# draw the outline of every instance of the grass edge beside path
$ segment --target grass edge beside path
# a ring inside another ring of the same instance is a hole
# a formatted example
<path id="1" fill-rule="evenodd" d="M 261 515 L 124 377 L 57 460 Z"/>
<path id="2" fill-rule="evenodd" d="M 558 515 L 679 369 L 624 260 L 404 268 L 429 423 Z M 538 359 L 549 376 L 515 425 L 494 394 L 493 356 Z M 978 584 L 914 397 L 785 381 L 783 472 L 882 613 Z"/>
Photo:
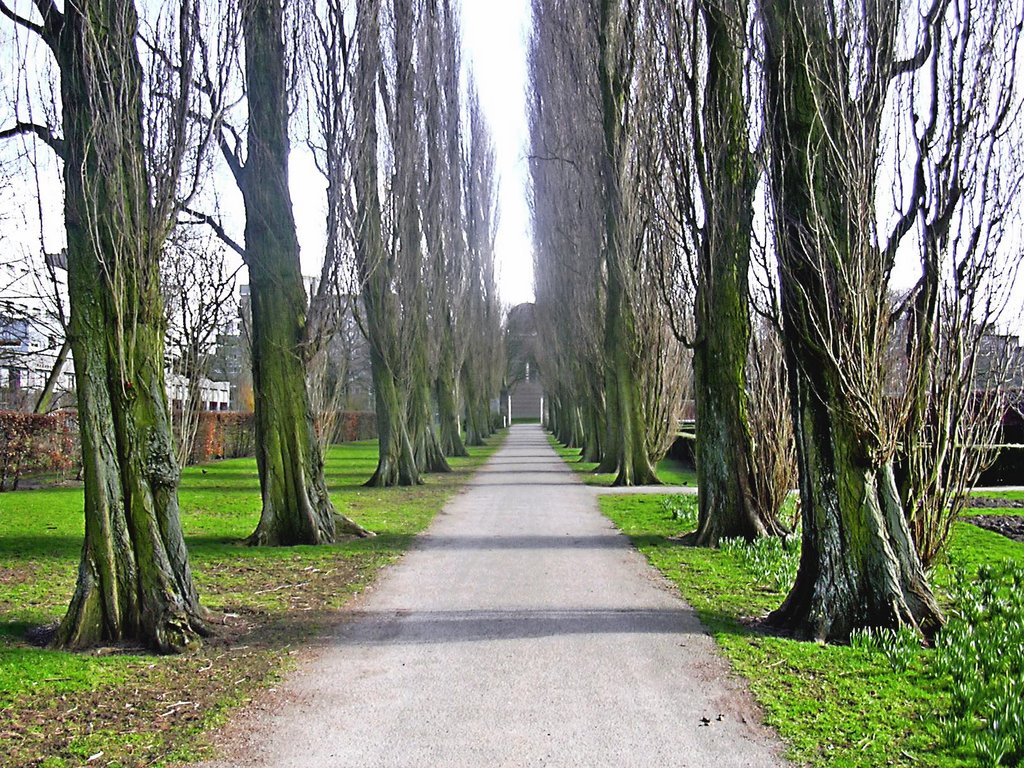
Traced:
<path id="1" fill-rule="evenodd" d="M 682 546 L 675 538 L 696 526 L 696 500 L 692 497 L 607 495 L 599 499 L 601 509 L 694 608 L 736 673 L 744 679 L 765 713 L 765 721 L 788 743 L 788 756 L 798 764 L 868 768 L 879 766 L 934 766 L 938 768 L 990 765 L 968 744 L 950 745 L 940 721 L 950 707 L 949 681 L 935 673 L 935 650 L 921 648 L 914 642 L 873 648 L 866 645 L 828 646 L 765 635 L 751 629 L 751 619 L 761 617 L 781 603 L 795 567 L 775 541 L 768 541 L 753 554 L 738 544 L 714 550 Z M 1024 561 L 1024 545 L 966 524 L 957 524 L 950 558 L 969 573 L 986 564 L 1009 560 Z M 941 591 L 950 581 L 951 573 L 945 568 L 934 575 Z"/>
<path id="2" fill-rule="evenodd" d="M 362 488 L 377 462 L 375 440 L 330 447 L 325 462 L 327 481 L 335 508 L 379 534 L 371 539 L 352 539 L 320 547 L 254 548 L 241 545 L 258 521 L 260 497 L 254 459 L 227 460 L 184 470 L 180 491 L 182 521 L 201 601 L 219 617 L 218 633 L 195 655 L 157 657 L 134 648 L 107 648 L 79 655 L 36 648 L 26 637 L 26 630 L 60 620 L 74 586 L 83 531 L 80 486 L 0 494 L 0 753 L 4 766 L 156 766 L 195 761 L 212 753 L 207 733 L 226 720 L 232 709 L 249 701 L 263 687 L 271 686 L 340 619 L 339 611 L 405 552 L 446 503 L 507 438 L 507 429 L 465 459 L 450 459 L 454 473 L 428 476 L 424 486 L 389 489 Z"/>
<path id="3" fill-rule="evenodd" d="M 583 483 L 590 486 L 611 486 L 616 476 L 615 473 L 594 474 L 594 470 L 598 467 L 597 462 L 582 462 L 579 448 L 568 448 L 563 445 L 549 432 L 545 432 L 548 442 L 555 451 L 572 470 L 580 475 Z M 664 486 L 685 486 L 696 487 L 697 482 L 695 470 L 691 469 L 674 459 L 666 457 L 657 462 L 656 473 Z"/>

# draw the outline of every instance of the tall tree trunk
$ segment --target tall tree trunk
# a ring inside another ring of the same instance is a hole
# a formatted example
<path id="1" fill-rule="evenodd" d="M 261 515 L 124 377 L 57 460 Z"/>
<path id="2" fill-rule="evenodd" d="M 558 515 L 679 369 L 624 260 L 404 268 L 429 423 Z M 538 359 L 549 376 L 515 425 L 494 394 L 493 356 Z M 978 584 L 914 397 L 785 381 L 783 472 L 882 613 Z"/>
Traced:
<path id="1" fill-rule="evenodd" d="M 359 56 L 354 87 L 355 139 L 353 143 L 357 231 L 355 253 L 366 320 L 366 331 L 370 348 L 379 441 L 378 467 L 366 485 L 380 487 L 415 485 L 421 481 L 406 423 L 406 408 L 401 381 L 405 368 L 398 330 L 399 314 L 396 297 L 392 289 L 392 260 L 386 257 L 378 183 L 377 80 L 381 70 L 381 56 L 379 22 L 380 0 L 369 0 L 358 7 L 356 20 L 359 43 Z"/>
<path id="2" fill-rule="evenodd" d="M 850 299 L 835 293 L 835 265 L 826 259 L 842 257 L 850 246 L 839 241 L 853 217 L 841 206 L 846 194 L 840 185 L 849 177 L 828 168 L 829 157 L 823 149 L 827 120 L 843 118 L 816 103 L 812 65 L 828 59 L 826 23 L 795 0 L 780 0 L 767 6 L 768 123 L 772 138 L 772 180 L 776 214 L 780 222 L 779 255 L 782 280 L 783 339 L 789 370 L 800 482 L 803 548 L 796 582 L 782 606 L 769 617 L 770 623 L 819 640 L 846 640 L 854 628 L 913 626 L 930 636 L 943 621 L 917 555 L 893 478 L 892 459 L 879 451 L 867 425 L 858 422 L 850 391 L 819 327 L 831 302 Z M 837 251 L 824 257 L 809 252 L 821 230 L 827 231 Z M 865 285 L 862 301 L 878 295 L 877 285 Z M 832 327 L 834 334 L 853 333 L 857 329 Z"/>
<path id="3" fill-rule="evenodd" d="M 431 342 L 427 320 L 428 301 L 422 244 L 422 231 L 419 207 L 419 176 L 420 134 L 416 120 L 415 59 L 414 31 L 418 20 L 415 0 L 393 0 L 395 63 L 394 123 L 392 128 L 396 209 L 399 249 L 400 288 L 407 331 L 405 339 L 410 366 L 410 384 L 408 404 L 408 428 L 419 472 L 446 472 L 451 471 L 442 451 L 433 424 L 429 351 Z"/>
<path id="4" fill-rule="evenodd" d="M 604 346 L 606 370 L 606 391 L 614 391 L 613 408 L 609 412 L 609 420 L 616 420 L 617 442 L 608 444 L 608 451 L 615 454 L 617 465 L 616 487 L 659 483 L 646 444 L 646 422 L 636 374 L 633 368 L 633 351 L 637 335 L 635 312 L 627 294 L 633 270 L 624 248 L 621 165 L 624 161 L 623 110 L 627 95 L 623 89 L 631 74 L 620 71 L 622 65 L 617 56 L 618 48 L 631 42 L 618 39 L 625 25 L 616 17 L 623 12 L 613 0 L 600 0 L 599 29 L 598 33 L 599 59 L 598 66 L 602 108 L 603 153 L 600 162 L 605 194 L 604 229 L 604 259 L 607 269 L 607 284 Z"/>
<path id="5" fill-rule="evenodd" d="M 409 431 L 417 466 L 421 472 L 450 472 L 451 468 L 446 458 L 433 423 L 433 411 L 428 366 L 425 353 L 413 352 L 414 358 L 423 357 L 413 362 L 417 370 L 415 374 L 416 379 L 410 397 L 408 412 Z"/>
<path id="6" fill-rule="evenodd" d="M 918 558 L 894 479 L 892 461 L 875 466 L 863 451 L 863 438 L 828 405 L 841 397 L 818 360 L 801 352 L 806 348 L 790 346 L 791 379 L 800 481 L 801 512 L 803 521 L 801 557 L 797 580 L 782 606 L 770 615 L 769 623 L 796 631 L 799 636 L 828 641 L 845 641 L 855 628 L 913 626 L 930 636 L 941 626 L 941 615 Z"/>
<path id="7" fill-rule="evenodd" d="M 599 403 L 596 399 L 598 392 L 591 392 L 589 397 L 585 399 L 583 406 L 583 413 L 585 424 L 585 434 L 583 448 L 581 455 L 581 462 L 601 462 L 603 455 L 602 439 L 605 431 L 603 413 Z"/>
<path id="8" fill-rule="evenodd" d="M 489 431 L 488 426 L 482 415 L 480 403 L 481 398 L 477 390 L 476 377 L 471 369 L 475 362 L 475 356 L 471 353 L 464 364 L 462 373 L 463 389 L 466 401 L 467 431 L 466 446 L 485 446 L 485 438 Z"/>
<path id="9" fill-rule="evenodd" d="M 371 342 L 371 361 L 374 383 L 378 438 L 378 464 L 374 473 L 366 485 L 372 487 L 412 486 L 422 483 L 418 470 L 412 446 L 406 426 L 405 410 L 395 381 L 373 342 Z"/>
<path id="10" fill-rule="evenodd" d="M 605 353 L 608 363 L 607 387 L 615 390 L 616 411 L 608 416 L 617 420 L 618 443 L 611 448 L 617 452 L 617 476 L 612 484 L 619 486 L 659 484 L 646 444 L 646 422 L 633 368 L 631 352 L 635 330 L 633 310 L 625 299 L 621 279 L 609 276 Z M 609 273 L 618 272 L 622 267 L 617 266 L 609 268 Z M 620 255 L 616 253 L 613 258 L 617 260 Z M 613 246 L 610 251 L 617 251 Z"/>
<path id="11" fill-rule="evenodd" d="M 320 544 L 334 541 L 338 533 L 366 536 L 369 532 L 335 511 L 326 488 L 322 456 L 316 436 L 307 387 L 304 353 L 307 303 L 300 269 L 298 244 L 288 182 L 289 149 L 282 14 L 279 0 L 249 0 L 244 7 L 245 65 L 249 111 L 248 154 L 241 185 L 246 212 L 245 248 L 251 286 L 253 378 L 257 443 L 257 457 L 263 504 L 260 521 L 249 542 L 258 545 Z"/>
<path id="12" fill-rule="evenodd" d="M 85 485 L 85 539 L 75 592 L 54 639 L 56 647 L 78 649 L 101 643 L 136 640 L 160 652 L 180 652 L 194 645 L 206 631 L 180 526 L 176 489 L 179 476 L 164 385 L 163 318 L 158 263 L 163 228 L 153 215 L 142 137 L 141 68 L 136 51 L 137 15 L 133 4 L 124 0 L 96 0 L 84 6 L 66 4 L 63 17 L 52 6 L 45 18 L 45 35 L 60 67 L 65 151 L 65 213 L 68 243 L 69 335 L 75 366 Z"/>
<path id="13" fill-rule="evenodd" d="M 464 457 L 469 455 L 462 438 L 459 411 L 454 344 L 451 333 L 446 333 L 442 339 L 441 358 L 436 387 L 436 391 L 441 431 L 440 440 L 443 453 L 450 457 L 456 456 Z"/>
<path id="14" fill-rule="evenodd" d="M 603 453 L 599 464 L 594 471 L 597 475 L 617 472 L 619 467 L 620 441 L 621 422 L 619 417 L 618 400 L 618 389 L 614 386 L 608 386 L 610 374 L 606 370 L 604 379 L 605 412 L 603 442 Z"/>

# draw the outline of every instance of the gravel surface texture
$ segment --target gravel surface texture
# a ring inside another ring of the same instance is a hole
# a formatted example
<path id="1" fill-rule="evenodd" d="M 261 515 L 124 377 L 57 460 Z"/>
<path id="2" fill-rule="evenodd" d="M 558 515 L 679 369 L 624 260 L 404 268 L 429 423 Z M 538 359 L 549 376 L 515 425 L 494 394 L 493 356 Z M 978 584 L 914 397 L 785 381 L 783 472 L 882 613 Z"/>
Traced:
<path id="1" fill-rule="evenodd" d="M 504 446 L 446 508 L 412 550 L 357 602 L 329 641 L 283 683 L 234 717 L 218 735 L 221 757 L 205 766 L 481 767 L 522 766 L 764 767 L 785 765 L 780 739 L 761 724 L 760 714 L 741 682 L 733 677 L 693 612 L 597 510 L 596 492 L 582 484 L 554 453 L 537 425 L 515 426 Z"/>

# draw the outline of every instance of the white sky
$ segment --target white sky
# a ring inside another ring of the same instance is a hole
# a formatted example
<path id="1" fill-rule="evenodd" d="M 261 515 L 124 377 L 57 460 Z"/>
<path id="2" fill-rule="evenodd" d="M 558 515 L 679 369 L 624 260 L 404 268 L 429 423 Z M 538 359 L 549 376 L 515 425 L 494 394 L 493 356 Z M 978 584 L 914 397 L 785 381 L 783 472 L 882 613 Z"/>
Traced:
<path id="1" fill-rule="evenodd" d="M 532 233 L 528 199 L 529 169 L 525 158 L 528 139 L 526 103 L 527 73 L 527 48 L 531 16 L 529 0 L 461 0 L 465 61 L 472 66 L 482 106 L 490 124 L 497 156 L 497 169 L 500 177 L 499 216 L 496 248 L 499 288 L 503 302 L 509 306 L 533 300 Z"/>
<path id="2" fill-rule="evenodd" d="M 530 0 L 459 0 L 462 6 L 464 64 L 472 69 L 481 104 L 492 132 L 499 178 L 498 221 L 496 241 L 497 280 L 502 303 L 508 307 L 533 300 L 532 227 L 528 199 L 529 169 L 525 158 L 528 139 L 526 104 L 528 38 L 531 18 Z M 324 243 L 323 218 L 326 202 L 326 183 L 313 166 L 312 159 L 301 145 L 297 136 L 293 136 L 293 152 L 290 159 L 291 188 L 299 237 L 303 250 L 303 273 L 318 274 Z"/>

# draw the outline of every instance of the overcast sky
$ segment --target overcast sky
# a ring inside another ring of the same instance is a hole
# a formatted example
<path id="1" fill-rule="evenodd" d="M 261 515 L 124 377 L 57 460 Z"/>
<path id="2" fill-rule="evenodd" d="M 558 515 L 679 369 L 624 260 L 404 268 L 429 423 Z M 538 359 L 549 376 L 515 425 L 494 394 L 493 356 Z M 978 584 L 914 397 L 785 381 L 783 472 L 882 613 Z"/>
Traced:
<path id="1" fill-rule="evenodd" d="M 461 0 L 463 8 L 463 32 L 466 62 L 472 66 L 482 105 L 492 129 L 500 177 L 499 222 L 497 237 L 497 251 L 499 288 L 503 302 L 510 306 L 533 300 L 531 224 L 528 203 L 528 168 L 525 158 L 528 134 L 526 113 L 527 43 L 531 15 L 529 0 Z"/>

